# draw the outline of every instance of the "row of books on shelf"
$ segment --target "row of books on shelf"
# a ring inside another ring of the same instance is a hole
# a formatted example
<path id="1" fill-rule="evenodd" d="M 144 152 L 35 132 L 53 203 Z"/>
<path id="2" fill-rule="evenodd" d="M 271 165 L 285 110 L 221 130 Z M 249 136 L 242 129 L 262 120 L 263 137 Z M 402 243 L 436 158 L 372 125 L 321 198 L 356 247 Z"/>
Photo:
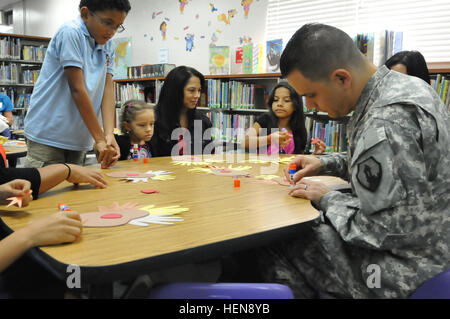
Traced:
<path id="1" fill-rule="evenodd" d="M 40 70 L 23 70 L 22 73 L 23 79 L 23 83 L 26 84 L 34 84 L 36 83 L 40 73 Z"/>
<path id="2" fill-rule="evenodd" d="M 18 99 L 17 98 L 17 103 L 15 103 L 16 101 L 14 100 L 12 100 L 13 104 L 13 106 L 14 104 L 16 109 L 23 109 L 21 108 L 27 109 L 30 105 L 31 98 L 31 94 L 19 94 Z"/>
<path id="3" fill-rule="evenodd" d="M 389 30 L 384 30 L 379 32 L 373 33 L 362 33 L 358 34 L 354 37 L 354 41 L 356 45 L 363 54 L 372 62 L 377 65 L 383 65 L 387 59 L 388 59 L 393 55 L 401 51 L 402 51 L 403 41 L 403 32 L 399 31 L 400 32 Z"/>
<path id="4" fill-rule="evenodd" d="M 446 106 L 449 111 L 450 109 L 450 91 L 449 87 L 450 83 L 450 80 L 448 79 L 444 76 L 440 74 L 437 74 L 436 79 L 431 79 L 431 84 Z"/>
<path id="5" fill-rule="evenodd" d="M 5 83 L 12 84 L 19 83 L 19 66 L 15 63 L 6 64 L 3 62 L 0 66 L 0 83 Z"/>
<path id="6" fill-rule="evenodd" d="M 266 96 L 266 91 L 264 86 L 255 85 L 237 81 L 228 81 L 209 79 L 208 78 L 207 83 L 208 94 L 207 92 L 207 104 L 209 108 L 236 109 L 245 109 L 264 108 Z"/>
<path id="7" fill-rule="evenodd" d="M 13 63 L 5 63 L 3 62 L 0 66 L 0 83 L 5 84 L 35 84 L 40 74 L 40 70 L 26 69 L 21 68 L 19 64 Z"/>
<path id="8" fill-rule="evenodd" d="M 252 128 L 254 123 L 257 118 L 257 115 L 252 115 L 230 114 L 212 112 L 208 114 L 214 128 L 213 137 L 215 140 L 238 143 L 242 143 L 249 128 Z M 321 122 L 308 117 L 305 121 L 305 124 L 308 134 L 311 139 L 319 138 L 324 141 L 327 146 L 326 149 L 327 152 L 345 152 L 347 149 L 347 142 L 346 123 L 334 121 L 329 121 L 326 123 Z M 309 142 L 306 148 L 310 149 L 311 146 Z"/>
<path id="9" fill-rule="evenodd" d="M 145 100 L 144 97 L 144 89 L 142 85 L 143 84 L 134 83 L 130 83 L 122 84 L 116 83 L 115 86 L 115 93 L 116 101 L 120 101 L 124 102 L 130 100 Z"/>
<path id="10" fill-rule="evenodd" d="M 311 139 L 320 138 L 326 145 L 326 152 L 343 152 L 347 151 L 347 139 L 346 124 L 342 122 L 330 120 L 326 123 L 316 120 L 310 117 L 306 117 L 305 121 L 305 125 L 308 133 Z"/>
<path id="11" fill-rule="evenodd" d="M 241 143 L 244 141 L 245 135 L 248 129 L 252 127 L 256 118 L 255 115 L 227 114 L 220 112 L 211 112 L 207 114 L 207 115 L 211 121 L 213 127 L 216 128 L 213 132 L 212 138 L 215 140 L 230 142 Z"/>
<path id="12" fill-rule="evenodd" d="M 124 102 L 131 99 L 140 100 L 146 100 L 144 95 L 145 89 L 144 85 L 137 83 L 129 83 L 123 84 L 119 83 L 115 83 L 115 95 L 116 101 Z M 154 91 L 153 94 L 151 94 L 153 102 L 155 103 L 158 101 L 161 89 L 164 83 L 164 80 L 156 80 L 153 87 Z"/>
<path id="13" fill-rule="evenodd" d="M 43 62 L 46 54 L 47 48 L 42 45 L 38 47 L 36 46 L 23 46 L 22 52 L 22 56 L 23 60 L 28 61 Z"/>
<path id="14" fill-rule="evenodd" d="M 25 93 L 17 93 L 15 89 L 11 89 L 3 92 L 0 92 L 6 95 L 10 98 L 11 102 L 15 109 L 25 109 L 29 107 L 31 98 L 31 94 Z"/>
<path id="15" fill-rule="evenodd" d="M 127 68 L 127 74 L 129 79 L 143 78 L 154 77 L 165 77 L 170 71 L 176 67 L 175 64 L 144 64 L 139 66 L 131 66 Z"/>
<path id="16" fill-rule="evenodd" d="M 23 114 L 19 114 L 21 115 L 14 115 L 13 118 L 13 124 L 11 125 L 11 129 L 14 130 L 20 130 L 24 129 L 24 121 L 25 115 Z"/>
<path id="17" fill-rule="evenodd" d="M 0 59 L 26 60 L 24 61 L 43 62 L 46 52 L 47 48 L 43 45 L 37 46 L 27 45 L 21 46 L 21 38 L 4 37 L 0 39 Z"/>
<path id="18" fill-rule="evenodd" d="M 8 36 L 9 37 L 6 37 L 0 38 L 0 58 L 7 59 L 15 59 L 20 60 L 21 58 L 21 54 L 20 50 L 21 46 L 21 40 L 18 38 L 12 38 Z"/>

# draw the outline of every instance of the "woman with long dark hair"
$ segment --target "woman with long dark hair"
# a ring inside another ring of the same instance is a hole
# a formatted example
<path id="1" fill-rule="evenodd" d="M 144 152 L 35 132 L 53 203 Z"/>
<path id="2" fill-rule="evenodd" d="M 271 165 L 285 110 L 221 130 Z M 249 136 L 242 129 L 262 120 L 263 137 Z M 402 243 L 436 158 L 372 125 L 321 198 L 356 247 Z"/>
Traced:
<path id="1" fill-rule="evenodd" d="M 205 132 L 213 126 L 207 117 L 196 110 L 198 104 L 203 90 L 205 86 L 204 76 L 199 72 L 193 68 L 185 66 L 179 66 L 169 72 L 164 82 L 155 111 L 156 115 L 155 130 L 154 135 L 151 141 L 154 156 L 188 155 L 201 154 L 206 150 L 209 154 L 213 151 L 211 148 L 205 149 L 212 141 L 210 131 Z"/>

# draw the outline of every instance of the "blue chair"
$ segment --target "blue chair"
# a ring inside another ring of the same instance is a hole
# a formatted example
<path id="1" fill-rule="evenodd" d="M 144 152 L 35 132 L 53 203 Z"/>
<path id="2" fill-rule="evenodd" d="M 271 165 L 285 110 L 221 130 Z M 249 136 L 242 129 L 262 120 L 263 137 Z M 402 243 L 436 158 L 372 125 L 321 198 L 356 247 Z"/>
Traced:
<path id="1" fill-rule="evenodd" d="M 447 270 L 435 276 L 427 281 L 413 293 L 410 297 L 410 299 L 450 299 L 450 269 Z"/>
<path id="2" fill-rule="evenodd" d="M 158 286 L 153 289 L 152 290 L 149 297 L 151 299 L 293 299 L 294 297 L 292 292 L 289 287 L 279 284 L 253 283 L 171 283 Z"/>

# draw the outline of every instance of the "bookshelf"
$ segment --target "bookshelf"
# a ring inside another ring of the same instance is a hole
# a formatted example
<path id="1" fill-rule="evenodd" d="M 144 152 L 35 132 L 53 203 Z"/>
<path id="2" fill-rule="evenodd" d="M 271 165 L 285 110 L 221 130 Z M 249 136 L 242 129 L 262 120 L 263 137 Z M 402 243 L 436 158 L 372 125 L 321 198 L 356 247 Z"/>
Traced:
<path id="1" fill-rule="evenodd" d="M 0 33 L 0 92 L 9 96 L 14 106 L 13 114 L 14 118 L 14 122 L 11 129 L 15 130 L 19 130 L 23 129 L 23 121 L 30 102 L 30 98 L 44 60 L 46 50 L 51 39 L 46 37 L 31 36 L 25 35 Z"/>
<path id="2" fill-rule="evenodd" d="M 237 144 L 242 143 L 247 129 L 251 127 L 258 116 L 268 112 L 266 105 L 269 94 L 282 77 L 280 73 L 266 73 L 262 74 L 205 75 L 207 87 L 201 98 L 201 105 L 196 109 L 203 112 L 210 118 L 215 130 L 214 139 L 222 141 L 224 145 Z M 306 123 L 309 139 L 318 137 L 329 142 L 328 151 L 342 151 L 347 149 L 342 142 L 346 135 L 340 132 L 345 130 L 345 125 L 349 117 L 331 120 L 326 113 L 318 112 L 309 112 L 305 107 Z M 115 80 L 116 97 L 119 105 L 129 99 L 144 99 L 144 87 L 150 87 L 153 91 L 151 103 L 157 103 L 158 92 L 164 81 L 165 77 L 146 77 L 144 78 L 136 78 Z M 231 91 L 236 90 L 237 86 L 229 85 L 239 83 L 239 96 L 252 96 L 257 94 L 258 98 L 250 99 L 244 103 L 236 102 Z M 307 150 L 311 149 L 309 144 Z"/>
<path id="3" fill-rule="evenodd" d="M 434 62 L 432 63 L 427 63 L 430 75 L 431 80 L 431 84 L 434 90 L 435 90 L 442 100 L 447 109 L 450 111 L 450 62 Z"/>
<path id="4" fill-rule="evenodd" d="M 227 143 L 240 143 L 244 135 L 245 130 L 252 126 L 256 118 L 260 115 L 268 112 L 266 105 L 268 96 L 272 88 L 279 82 L 282 77 L 280 73 L 265 73 L 261 74 L 242 74 L 220 75 L 206 75 L 207 88 L 201 98 L 201 105 L 196 109 L 206 113 L 215 127 L 219 132 L 215 138 Z M 328 152 L 341 152 L 347 149 L 346 125 L 351 116 L 335 119 L 331 119 L 325 112 L 312 112 L 304 108 L 309 141 L 317 137 L 325 141 Z M 248 106 L 236 107 L 231 103 L 222 103 L 224 96 L 222 91 L 230 90 L 216 84 L 228 83 L 236 81 L 250 85 L 255 84 L 265 89 L 265 96 L 258 103 Z M 159 89 L 162 85 L 165 77 L 147 77 L 140 78 L 115 80 L 117 93 L 118 86 L 126 86 L 133 87 L 135 93 L 128 96 L 133 98 L 144 99 L 143 89 L 147 86 L 151 86 L 154 91 L 152 103 L 156 103 Z M 450 62 L 440 62 L 438 63 L 428 63 L 430 75 L 435 77 L 439 75 L 450 75 Z M 219 102 L 211 100 L 211 95 L 218 95 Z M 211 86 L 215 82 L 215 87 L 211 94 Z M 307 151 L 311 149 L 311 145 L 307 145 Z M 121 95 L 116 94 L 116 98 Z"/>

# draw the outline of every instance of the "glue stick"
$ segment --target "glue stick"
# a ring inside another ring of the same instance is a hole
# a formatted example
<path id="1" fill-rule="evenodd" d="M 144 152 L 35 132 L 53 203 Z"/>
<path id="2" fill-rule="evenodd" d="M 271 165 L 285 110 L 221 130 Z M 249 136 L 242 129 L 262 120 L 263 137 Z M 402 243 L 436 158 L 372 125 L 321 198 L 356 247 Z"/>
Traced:
<path id="1" fill-rule="evenodd" d="M 294 164 L 290 164 L 289 169 L 289 178 L 291 186 L 289 187 L 293 188 L 295 184 L 294 180 L 294 176 L 297 170 L 297 166 Z"/>
<path id="2" fill-rule="evenodd" d="M 138 144 L 134 144 L 133 149 L 133 160 L 137 161 L 139 158 L 139 151 L 138 151 L 139 149 Z"/>
<path id="3" fill-rule="evenodd" d="M 62 211 L 72 211 L 66 204 L 62 203 L 61 202 L 58 206 L 58 208 Z"/>

